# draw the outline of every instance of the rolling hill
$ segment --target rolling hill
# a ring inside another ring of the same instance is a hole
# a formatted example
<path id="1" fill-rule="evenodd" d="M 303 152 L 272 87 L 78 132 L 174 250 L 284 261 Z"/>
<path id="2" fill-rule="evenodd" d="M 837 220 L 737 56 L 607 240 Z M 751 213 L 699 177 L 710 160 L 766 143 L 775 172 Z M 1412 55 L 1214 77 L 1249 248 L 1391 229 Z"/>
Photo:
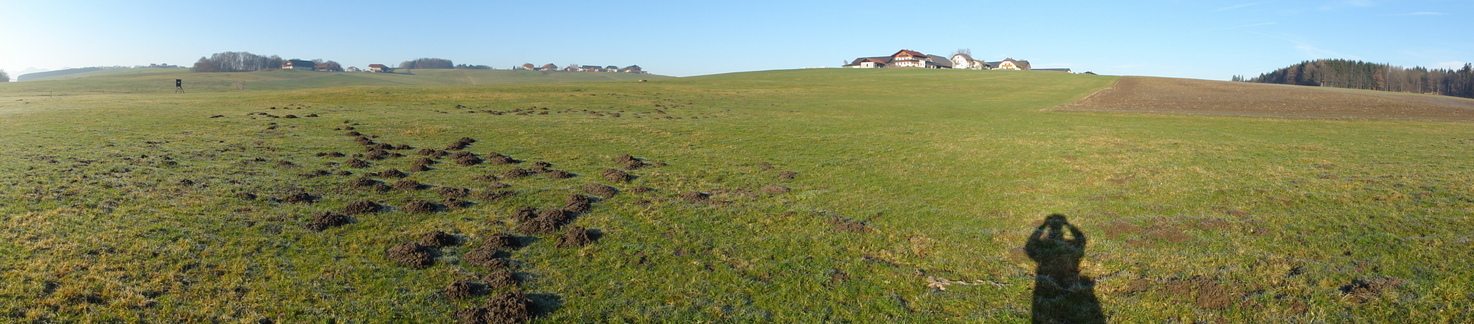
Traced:
<path id="1" fill-rule="evenodd" d="M 416 72 L 412 75 L 253 73 L 190 76 L 206 89 L 176 95 L 152 86 L 177 75 L 148 73 L 0 85 L 0 277 L 0 315 L 13 322 L 353 322 L 357 321 L 714 322 L 974 322 L 1083 321 L 1140 322 L 1465 322 L 1474 317 L 1474 260 L 1465 257 L 1474 239 L 1474 173 L 1466 166 L 1474 132 L 1465 122 L 1247 117 L 1200 113 L 1196 103 L 1277 95 L 1296 96 L 1320 89 L 1245 88 L 1228 96 L 1194 83 L 1154 95 L 1151 80 L 1043 72 L 817 69 L 753 72 L 633 82 L 489 83 L 499 80 L 554 80 L 562 75 Z M 1128 90 L 1145 92 L 1153 114 L 1113 112 Z M 1092 111 L 1055 110 L 1077 102 Z M 245 80 L 245 92 L 227 85 Z"/>
<path id="2" fill-rule="evenodd" d="M 183 79 L 186 92 L 211 92 L 234 91 L 282 90 L 350 86 L 463 85 L 479 85 L 519 83 L 575 82 L 609 81 L 669 78 L 664 76 L 620 73 L 576 72 L 556 72 L 544 73 L 535 71 L 503 70 L 435 69 L 399 70 L 394 73 L 343 72 L 324 72 L 293 70 L 219 73 L 194 73 L 186 69 L 162 69 L 137 68 L 133 69 L 110 69 L 70 74 L 10 84 L 0 89 L 12 93 L 42 93 L 174 93 L 174 79 Z"/>

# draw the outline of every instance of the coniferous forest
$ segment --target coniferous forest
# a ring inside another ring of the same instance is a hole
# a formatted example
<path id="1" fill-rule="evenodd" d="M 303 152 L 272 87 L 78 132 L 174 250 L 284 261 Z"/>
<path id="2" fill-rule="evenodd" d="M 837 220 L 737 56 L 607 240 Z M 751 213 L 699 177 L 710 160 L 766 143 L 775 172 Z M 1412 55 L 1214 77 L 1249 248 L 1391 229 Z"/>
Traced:
<path id="1" fill-rule="evenodd" d="M 1337 59 L 1324 59 L 1312 61 L 1307 61 L 1245 80 L 1242 76 L 1235 76 L 1234 81 L 1332 87 L 1404 92 L 1436 94 L 1469 98 L 1474 98 L 1474 67 L 1467 63 L 1460 69 L 1429 69 L 1421 67 L 1407 68 L 1385 64 Z"/>

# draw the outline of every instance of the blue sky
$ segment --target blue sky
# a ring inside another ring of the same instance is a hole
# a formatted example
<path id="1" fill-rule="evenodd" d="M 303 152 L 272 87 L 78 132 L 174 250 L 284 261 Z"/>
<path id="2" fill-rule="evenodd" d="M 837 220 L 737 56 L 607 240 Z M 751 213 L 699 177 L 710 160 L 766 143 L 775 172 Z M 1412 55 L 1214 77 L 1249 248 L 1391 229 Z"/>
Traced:
<path id="1" fill-rule="evenodd" d="M 1406 66 L 1455 67 L 1474 60 L 1474 0 L 1146 1 L 796 1 L 490 1 L 467 3 L 448 1 L 134 1 L 0 0 L 0 68 L 15 76 L 26 70 L 161 63 L 189 65 L 201 57 L 228 50 L 291 58 L 336 60 L 346 66 L 389 65 L 421 57 L 448 58 L 459 64 L 481 64 L 501 68 L 528 63 L 639 66 L 658 74 L 685 76 L 759 70 L 836 66 L 856 57 L 888 55 L 903 48 L 944 56 L 965 47 L 977 58 L 995 60 L 1007 57 L 1029 60 L 1036 67 L 1065 67 L 1104 74 L 1161 76 L 1227 80 L 1235 74 L 1251 76 L 1302 61 L 1321 58 L 1344 58 Z"/>

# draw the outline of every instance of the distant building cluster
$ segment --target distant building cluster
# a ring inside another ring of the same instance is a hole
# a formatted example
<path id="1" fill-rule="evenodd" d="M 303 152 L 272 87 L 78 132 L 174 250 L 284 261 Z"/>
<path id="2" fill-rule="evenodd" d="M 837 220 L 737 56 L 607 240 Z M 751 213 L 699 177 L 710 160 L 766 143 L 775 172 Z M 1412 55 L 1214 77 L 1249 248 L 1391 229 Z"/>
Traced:
<path id="1" fill-rule="evenodd" d="M 1036 69 L 1026 60 L 1018 60 L 1007 58 L 1001 61 L 991 62 L 976 60 L 971 57 L 970 53 L 960 51 L 949 58 L 936 55 L 930 55 L 915 51 L 903 49 L 894 54 L 887 56 L 856 58 L 843 67 L 858 68 L 913 67 L 918 68 L 945 69 L 994 70 L 1032 70 L 1041 71 L 1072 72 L 1067 68 L 1046 68 Z"/>
<path id="2" fill-rule="evenodd" d="M 607 66 L 579 65 L 570 65 L 560 69 L 557 65 L 550 63 L 539 66 L 529 63 L 513 68 L 515 69 L 535 71 L 562 72 L 611 72 L 641 74 L 649 74 L 649 72 L 644 71 L 637 65 L 633 65 L 622 68 L 613 65 Z"/>

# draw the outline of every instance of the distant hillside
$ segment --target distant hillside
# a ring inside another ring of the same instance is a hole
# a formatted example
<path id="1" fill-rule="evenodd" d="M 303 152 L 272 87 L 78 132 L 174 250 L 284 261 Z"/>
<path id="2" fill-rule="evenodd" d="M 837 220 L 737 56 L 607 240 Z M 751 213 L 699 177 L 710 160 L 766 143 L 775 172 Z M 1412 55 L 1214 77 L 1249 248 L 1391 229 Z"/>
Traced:
<path id="1" fill-rule="evenodd" d="M 51 79 L 57 76 L 50 76 L 43 80 L 6 84 L 4 90 L 10 93 L 36 92 L 79 93 L 173 93 L 175 79 L 182 79 L 186 93 L 201 92 L 283 90 L 348 86 L 458 85 L 473 85 L 525 83 L 576 82 L 611 81 L 670 78 L 666 76 L 623 73 L 603 73 L 589 72 L 573 73 L 501 70 L 457 69 L 436 69 L 398 70 L 394 73 L 347 72 L 327 72 L 292 70 L 199 73 L 183 69 L 127 68 L 123 69 L 98 69 L 67 74 L 65 79 Z"/>
<path id="2" fill-rule="evenodd" d="M 109 68 L 99 67 L 86 67 L 84 68 L 79 68 L 39 72 L 24 74 L 17 77 L 17 81 L 31 81 L 48 78 L 74 74 L 88 72 L 103 70 Z"/>
<path id="3" fill-rule="evenodd" d="M 1407 68 L 1385 64 L 1335 59 L 1311 60 L 1260 75 L 1246 81 L 1251 82 L 1315 86 L 1417 93 L 1430 93 L 1469 98 L 1474 98 L 1474 66 L 1467 64 L 1461 69 L 1456 70 L 1440 69 L 1429 69 L 1421 67 Z M 1235 81 L 1245 81 L 1240 77 L 1235 77 Z"/>

